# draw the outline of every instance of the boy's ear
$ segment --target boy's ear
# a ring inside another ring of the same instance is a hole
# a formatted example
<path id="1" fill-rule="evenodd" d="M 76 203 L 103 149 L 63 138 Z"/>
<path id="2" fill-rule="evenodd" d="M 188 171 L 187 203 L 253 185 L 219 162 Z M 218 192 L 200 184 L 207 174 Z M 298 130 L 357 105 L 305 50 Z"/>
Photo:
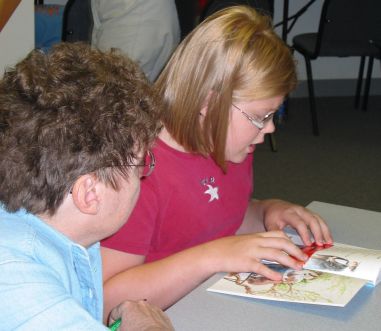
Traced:
<path id="1" fill-rule="evenodd" d="M 100 203 L 99 180 L 93 174 L 87 174 L 80 177 L 75 183 L 72 190 L 72 199 L 76 207 L 83 213 L 92 215 L 96 215 L 99 211 Z"/>

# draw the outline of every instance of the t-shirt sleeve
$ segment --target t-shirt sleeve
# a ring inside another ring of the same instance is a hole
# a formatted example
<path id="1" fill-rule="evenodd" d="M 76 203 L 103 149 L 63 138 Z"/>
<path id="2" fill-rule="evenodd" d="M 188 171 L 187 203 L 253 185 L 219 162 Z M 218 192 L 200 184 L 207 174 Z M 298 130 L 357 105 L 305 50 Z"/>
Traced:
<path id="1" fill-rule="evenodd" d="M 154 191 L 153 186 L 146 180 L 142 180 L 140 195 L 136 205 L 130 216 L 126 222 L 118 232 L 102 241 L 101 246 L 129 253 L 147 256 L 151 243 L 151 242 L 155 229 L 158 212 L 158 207 L 157 196 Z"/>

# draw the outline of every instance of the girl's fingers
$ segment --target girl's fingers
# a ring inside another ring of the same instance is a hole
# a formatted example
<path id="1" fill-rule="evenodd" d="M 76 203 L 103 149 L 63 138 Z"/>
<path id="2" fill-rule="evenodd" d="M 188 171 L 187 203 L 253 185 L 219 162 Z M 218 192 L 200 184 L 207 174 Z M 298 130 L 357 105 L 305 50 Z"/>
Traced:
<path id="1" fill-rule="evenodd" d="M 285 213 L 283 217 L 284 217 L 284 223 L 292 227 L 297 231 L 303 242 L 307 246 L 311 245 L 314 240 L 319 246 L 325 243 L 332 243 L 332 237 L 329 229 L 327 225 L 323 219 L 319 215 L 311 213 L 308 209 L 302 207 L 294 210 L 296 212 L 290 213 Z"/>
<path id="2" fill-rule="evenodd" d="M 309 257 L 297 246 L 282 232 L 282 236 L 275 237 L 274 235 L 279 233 L 277 232 L 267 232 L 267 237 L 264 236 L 259 239 L 255 248 L 255 255 L 261 259 L 263 259 L 271 261 L 275 261 L 283 265 L 293 268 L 300 269 L 300 263 L 306 261 Z"/>

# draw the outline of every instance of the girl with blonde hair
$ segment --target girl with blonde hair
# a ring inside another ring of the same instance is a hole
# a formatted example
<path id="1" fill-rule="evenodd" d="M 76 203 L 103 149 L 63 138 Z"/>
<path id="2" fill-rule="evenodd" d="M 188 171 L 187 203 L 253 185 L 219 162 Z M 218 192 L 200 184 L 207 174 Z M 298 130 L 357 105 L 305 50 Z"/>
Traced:
<path id="1" fill-rule="evenodd" d="M 296 85 L 295 64 L 289 49 L 273 30 L 269 18 L 246 6 L 236 6 L 217 12 L 204 21 L 184 39 L 157 80 L 156 86 L 165 101 L 161 119 L 164 126 L 153 150 L 156 158 L 155 172 L 143 182 L 139 200 L 127 224 L 116 234 L 103 242 L 104 279 L 106 316 L 109 308 L 126 299 L 147 299 L 163 308 L 168 307 L 216 272 L 255 272 L 274 280 L 281 280 L 281 275 L 260 263 L 263 259 L 276 261 L 287 267 L 299 269 L 306 256 L 281 230 L 287 226 L 295 228 L 307 246 L 311 243 L 310 235 L 319 244 L 333 240 L 326 224 L 319 216 L 300 206 L 274 199 L 258 201 L 251 200 L 253 189 L 252 161 L 255 145 L 264 142 L 264 135 L 274 131 L 273 116 L 287 95 Z"/>

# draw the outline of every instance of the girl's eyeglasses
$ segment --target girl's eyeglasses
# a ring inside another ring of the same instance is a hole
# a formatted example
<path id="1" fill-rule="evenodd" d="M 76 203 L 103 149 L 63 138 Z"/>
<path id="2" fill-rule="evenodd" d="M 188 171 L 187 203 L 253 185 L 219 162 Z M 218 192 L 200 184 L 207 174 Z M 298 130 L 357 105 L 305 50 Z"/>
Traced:
<path id="1" fill-rule="evenodd" d="M 259 119 L 249 115 L 238 107 L 233 104 L 232 104 L 234 108 L 241 112 L 251 123 L 253 125 L 259 129 L 260 130 L 262 130 L 269 121 L 274 117 L 275 113 L 275 112 L 270 113 L 266 115 L 265 115 L 263 119 Z"/>

